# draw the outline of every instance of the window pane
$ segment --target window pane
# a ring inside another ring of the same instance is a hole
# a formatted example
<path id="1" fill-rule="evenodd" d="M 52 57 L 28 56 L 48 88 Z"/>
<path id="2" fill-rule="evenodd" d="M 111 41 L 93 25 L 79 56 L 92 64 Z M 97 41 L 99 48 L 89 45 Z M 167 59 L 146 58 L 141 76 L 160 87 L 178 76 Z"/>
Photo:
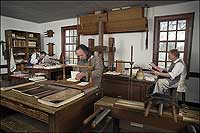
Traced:
<path id="1" fill-rule="evenodd" d="M 168 57 L 169 57 L 169 53 L 167 53 L 167 57 L 167 61 L 171 61 Z"/>
<path id="2" fill-rule="evenodd" d="M 160 31 L 167 31 L 167 22 L 160 22 Z"/>
<path id="3" fill-rule="evenodd" d="M 166 42 L 160 42 L 159 49 L 159 51 L 166 51 Z"/>
<path id="4" fill-rule="evenodd" d="M 77 59 L 74 59 L 74 64 L 77 64 Z"/>
<path id="5" fill-rule="evenodd" d="M 185 30 L 186 28 L 186 20 L 179 20 L 178 23 L 178 30 Z"/>
<path id="6" fill-rule="evenodd" d="M 161 61 L 165 61 L 165 59 L 166 53 L 162 52 L 159 52 L 159 55 L 158 60 Z"/>
<path id="7" fill-rule="evenodd" d="M 74 52 L 70 52 L 70 58 L 73 58 L 74 56 Z"/>
<path id="8" fill-rule="evenodd" d="M 175 40 L 176 38 L 176 32 L 175 31 L 173 32 L 168 32 L 168 40 Z"/>
<path id="9" fill-rule="evenodd" d="M 175 49 L 175 42 L 168 42 L 168 48 L 167 49 L 168 51 L 172 49 Z"/>
<path id="10" fill-rule="evenodd" d="M 74 36 L 77 36 L 77 30 L 74 30 Z"/>
<path id="11" fill-rule="evenodd" d="M 69 63 L 71 64 L 74 64 L 74 60 L 72 59 L 71 58 Z"/>
<path id="12" fill-rule="evenodd" d="M 184 42 L 177 42 L 177 49 L 180 51 L 184 51 Z"/>
<path id="13" fill-rule="evenodd" d="M 65 36 L 69 36 L 69 30 L 66 30 L 65 32 Z"/>
<path id="14" fill-rule="evenodd" d="M 176 26 L 177 24 L 176 25 L 177 21 L 169 21 L 169 30 L 176 30 Z"/>
<path id="15" fill-rule="evenodd" d="M 167 68 L 169 68 L 171 64 L 171 62 L 167 62 Z"/>
<path id="16" fill-rule="evenodd" d="M 70 51 L 74 51 L 74 46 L 72 45 L 70 45 Z"/>
<path id="17" fill-rule="evenodd" d="M 74 37 L 74 43 L 77 43 L 77 39 L 78 41 L 77 37 Z"/>
<path id="18" fill-rule="evenodd" d="M 65 60 L 67 60 L 68 62 L 69 58 L 69 52 L 66 52 L 65 55 Z"/>
<path id="19" fill-rule="evenodd" d="M 69 43 L 69 37 L 66 37 L 65 39 L 65 43 Z"/>
<path id="20" fill-rule="evenodd" d="M 70 36 L 71 36 L 75 35 L 73 33 L 74 30 L 70 30 Z"/>
<path id="21" fill-rule="evenodd" d="M 185 31 L 177 31 L 177 40 L 185 40 Z"/>
<path id="22" fill-rule="evenodd" d="M 74 37 L 70 37 L 70 43 L 76 43 L 74 41 Z"/>
<path id="23" fill-rule="evenodd" d="M 160 41 L 162 41 L 167 40 L 167 32 L 160 32 Z"/>
<path id="24" fill-rule="evenodd" d="M 182 58 L 184 58 L 184 53 L 180 53 L 180 58 L 184 59 Z"/>
<path id="25" fill-rule="evenodd" d="M 165 62 L 158 62 L 158 66 L 162 68 L 165 68 Z"/>
<path id="26" fill-rule="evenodd" d="M 73 49 L 72 45 L 67 45 L 65 46 L 66 50 L 67 51 L 73 51 Z"/>

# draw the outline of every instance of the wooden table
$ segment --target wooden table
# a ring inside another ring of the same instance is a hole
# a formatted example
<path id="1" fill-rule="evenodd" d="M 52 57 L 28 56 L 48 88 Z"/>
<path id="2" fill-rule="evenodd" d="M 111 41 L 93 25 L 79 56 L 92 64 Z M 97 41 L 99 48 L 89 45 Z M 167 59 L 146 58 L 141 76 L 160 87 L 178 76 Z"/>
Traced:
<path id="1" fill-rule="evenodd" d="M 130 82 L 129 76 L 123 75 L 112 75 L 104 74 L 102 78 L 102 86 L 104 94 L 104 96 L 114 97 L 117 98 L 121 98 L 131 100 L 140 101 L 144 101 L 146 97 L 147 93 L 148 95 L 148 90 L 155 82 L 143 80 L 138 80 L 134 78 L 130 79 L 132 80 Z"/>
<path id="2" fill-rule="evenodd" d="M 80 129 L 82 125 L 82 121 L 87 117 L 93 112 L 93 103 L 97 101 L 101 96 L 98 87 L 93 86 L 93 90 L 81 97 L 59 107 L 55 107 L 49 106 L 45 104 L 40 103 L 36 97 L 25 94 L 14 89 L 9 90 L 5 91 L 1 91 L 1 103 L 0 101 L 1 107 L 1 129 L 6 131 L 25 132 L 23 131 L 30 132 L 57 132 L 76 131 Z M 41 81 L 44 82 L 50 82 L 48 81 Z M 92 88 L 87 88 L 90 89 Z"/>
<path id="3" fill-rule="evenodd" d="M 45 74 L 47 78 L 47 79 L 51 80 L 55 80 L 62 79 L 63 77 L 63 67 L 62 69 L 61 64 L 59 68 L 59 66 L 57 67 L 51 67 L 53 68 L 49 67 L 42 67 L 26 66 L 25 69 L 27 69 L 31 74 L 40 73 L 45 73 Z M 65 66 L 65 70 L 66 74 L 65 72 L 67 78 L 70 77 L 70 72 L 72 69 L 72 67 L 70 66 Z"/>
<path id="4" fill-rule="evenodd" d="M 198 131 L 199 131 L 200 122 L 198 116 L 195 118 L 191 118 L 187 117 L 192 115 L 188 115 L 178 116 L 178 123 L 175 123 L 171 114 L 172 113 L 164 112 L 162 117 L 159 117 L 157 112 L 158 111 L 154 110 L 149 111 L 151 112 L 149 116 L 148 117 L 144 117 L 144 103 L 142 102 L 126 100 L 118 98 L 114 98 L 105 96 L 101 99 L 95 103 L 95 110 L 96 110 L 103 107 L 104 108 L 110 108 L 112 112 L 108 115 L 113 118 L 113 131 L 116 132 L 122 131 L 135 132 L 163 132 L 163 131 L 168 132 L 181 132 L 179 133 L 185 132 L 186 126 L 187 125 L 191 124 L 195 126 Z"/>

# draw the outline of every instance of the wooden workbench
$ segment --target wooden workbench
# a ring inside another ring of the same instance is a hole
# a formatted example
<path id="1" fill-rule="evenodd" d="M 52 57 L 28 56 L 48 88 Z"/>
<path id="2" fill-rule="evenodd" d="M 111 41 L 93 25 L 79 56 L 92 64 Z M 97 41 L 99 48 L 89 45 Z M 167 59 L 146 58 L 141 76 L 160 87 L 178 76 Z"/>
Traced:
<path id="1" fill-rule="evenodd" d="M 28 95 L 14 89 L 7 90 L 5 91 L 1 91 L 1 128 L 2 130 L 16 132 L 57 132 L 76 131 L 80 129 L 82 125 L 82 121 L 87 117 L 93 112 L 93 103 L 100 99 L 100 92 L 97 86 L 93 86 L 89 88 L 93 90 L 83 96 L 68 103 L 58 107 L 54 107 L 38 102 L 38 99 L 34 96 Z M 47 83 L 45 84 L 51 83 L 50 81 L 41 81 Z"/>
<path id="2" fill-rule="evenodd" d="M 133 77 L 130 82 L 130 80 L 128 75 L 112 75 L 104 74 L 102 78 L 102 85 L 104 96 L 114 97 L 117 98 L 121 98 L 131 100 L 140 101 L 144 101 L 146 97 L 147 93 L 148 95 L 148 90 L 155 82 L 144 80 L 138 80 L 135 78 Z"/>
<path id="3" fill-rule="evenodd" d="M 31 74 L 40 73 L 45 73 L 46 76 L 48 80 L 55 80 L 62 79 L 63 77 L 63 68 L 60 66 L 62 65 L 55 67 L 48 66 L 50 67 L 42 67 L 26 66 L 25 69 L 28 70 Z M 70 76 L 70 72 L 72 69 L 72 67 L 70 66 L 65 66 L 66 77 L 69 78 Z"/>
<path id="4" fill-rule="evenodd" d="M 193 124 L 198 131 L 199 131 L 199 124 L 200 126 L 199 115 L 200 115 L 198 111 L 196 111 L 196 117 L 191 118 L 187 116 L 192 116 L 188 114 L 191 114 L 195 112 L 187 110 L 187 113 L 180 115 L 178 115 L 178 122 L 176 123 L 174 122 L 172 114 L 168 112 L 164 112 L 162 117 L 159 117 L 157 111 L 152 109 L 150 114 L 148 117 L 144 117 L 144 103 L 142 102 L 126 100 L 118 98 L 114 98 L 105 96 L 101 99 L 95 103 L 95 110 L 96 110 L 103 107 L 104 108 L 110 108 L 112 112 L 108 115 L 113 118 L 113 130 L 116 132 L 122 131 L 135 132 L 163 132 L 180 132 L 182 133 L 186 131 L 186 125 Z"/>

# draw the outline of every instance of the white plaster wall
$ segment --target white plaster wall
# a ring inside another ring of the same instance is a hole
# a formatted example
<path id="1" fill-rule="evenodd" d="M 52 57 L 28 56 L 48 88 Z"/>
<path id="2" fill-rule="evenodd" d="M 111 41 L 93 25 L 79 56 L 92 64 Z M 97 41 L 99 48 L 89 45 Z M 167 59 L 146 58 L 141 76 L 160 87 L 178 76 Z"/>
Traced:
<path id="1" fill-rule="evenodd" d="M 5 41 L 5 30 L 11 29 L 23 31 L 38 32 L 38 33 L 40 32 L 39 25 L 40 24 L 35 23 L 22 20 L 18 19 L 11 18 L 9 17 L 1 16 L 1 33 L 0 40 Z M 0 48 L 1 57 L 0 64 L 3 65 L 7 64 L 6 59 L 5 61 L 2 55 L 2 48 Z M 7 69 L 1 69 L 1 70 L 0 74 L 7 73 Z"/>
<path id="2" fill-rule="evenodd" d="M 115 45 L 116 49 L 115 56 L 115 60 L 121 60 L 130 61 L 131 59 L 131 46 L 133 46 L 133 60 L 135 63 L 135 65 L 138 65 L 143 67 L 147 67 L 148 63 L 151 62 L 152 58 L 152 53 L 151 55 L 152 49 L 152 45 L 149 46 L 149 49 L 146 50 L 145 45 L 146 33 L 144 32 L 137 32 L 133 33 L 125 33 L 109 34 L 105 34 L 104 37 L 104 45 L 107 46 L 108 46 L 108 41 L 109 37 L 111 37 L 115 38 Z M 95 46 L 99 45 L 98 44 L 98 36 L 92 36 L 86 35 L 88 36 L 81 36 L 80 43 L 82 43 L 88 45 L 88 39 L 90 38 L 95 39 Z M 107 60 L 107 54 L 104 55 L 106 61 Z M 130 65 L 126 63 L 126 67 L 130 67 Z"/>

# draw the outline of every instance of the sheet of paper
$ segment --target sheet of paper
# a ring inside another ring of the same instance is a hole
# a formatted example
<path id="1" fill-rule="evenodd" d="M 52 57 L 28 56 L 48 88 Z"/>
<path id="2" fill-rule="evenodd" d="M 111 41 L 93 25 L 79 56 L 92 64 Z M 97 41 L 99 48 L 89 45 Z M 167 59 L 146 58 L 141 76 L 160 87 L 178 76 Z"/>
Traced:
<path id="1" fill-rule="evenodd" d="M 68 78 L 67 81 L 73 82 L 77 82 L 80 81 L 73 78 Z"/>
<path id="2" fill-rule="evenodd" d="M 120 75 L 121 73 L 114 71 L 109 71 L 103 74 L 117 75 Z"/>
<path id="3" fill-rule="evenodd" d="M 79 86 L 85 86 L 89 84 L 89 82 L 82 82 L 80 83 L 76 84 Z"/>

